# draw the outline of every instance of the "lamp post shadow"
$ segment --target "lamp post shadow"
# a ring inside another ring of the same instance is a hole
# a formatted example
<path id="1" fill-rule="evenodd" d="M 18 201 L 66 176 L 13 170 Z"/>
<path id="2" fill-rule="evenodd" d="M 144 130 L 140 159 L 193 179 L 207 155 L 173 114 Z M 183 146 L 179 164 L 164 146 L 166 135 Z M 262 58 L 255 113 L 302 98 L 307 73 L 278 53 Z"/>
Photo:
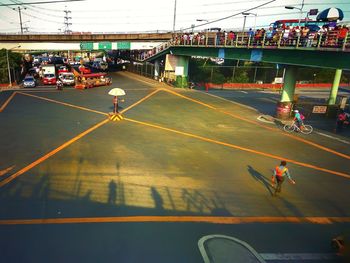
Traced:
<path id="1" fill-rule="evenodd" d="M 113 181 L 115 180 L 111 180 L 108 187 L 109 187 L 109 190 L 108 199 L 107 203 L 111 205 L 115 205 L 116 201 L 117 191 L 117 184 Z"/>

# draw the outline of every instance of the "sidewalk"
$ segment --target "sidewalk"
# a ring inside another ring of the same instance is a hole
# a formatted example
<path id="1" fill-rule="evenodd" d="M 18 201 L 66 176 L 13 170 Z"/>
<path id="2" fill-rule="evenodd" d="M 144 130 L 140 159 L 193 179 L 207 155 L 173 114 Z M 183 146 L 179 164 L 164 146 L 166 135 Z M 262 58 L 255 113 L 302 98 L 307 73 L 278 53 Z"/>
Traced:
<path id="1" fill-rule="evenodd" d="M 209 235 L 199 239 L 198 246 L 203 258 L 204 263 L 224 263 L 228 262 L 235 263 L 247 262 L 252 263 L 265 263 L 265 261 L 250 245 L 243 241 L 233 237 L 221 235 Z"/>
<path id="2" fill-rule="evenodd" d="M 0 92 L 4 91 L 17 90 L 24 88 L 18 85 L 12 85 L 14 86 L 9 87 L 11 86 L 0 86 Z"/>

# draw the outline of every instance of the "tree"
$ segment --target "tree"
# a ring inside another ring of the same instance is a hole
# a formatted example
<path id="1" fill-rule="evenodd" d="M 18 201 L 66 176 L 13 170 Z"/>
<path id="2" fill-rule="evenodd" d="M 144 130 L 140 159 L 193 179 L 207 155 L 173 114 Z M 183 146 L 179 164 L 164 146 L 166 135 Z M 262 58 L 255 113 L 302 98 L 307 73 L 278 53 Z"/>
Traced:
<path id="1" fill-rule="evenodd" d="M 0 52 L 0 82 L 5 83 L 9 81 L 8 74 L 8 69 L 6 53 L 6 49 L 1 49 Z M 8 51 L 9 63 L 11 69 L 19 69 L 22 61 L 22 55 L 18 53 L 15 53 L 10 50 Z"/>

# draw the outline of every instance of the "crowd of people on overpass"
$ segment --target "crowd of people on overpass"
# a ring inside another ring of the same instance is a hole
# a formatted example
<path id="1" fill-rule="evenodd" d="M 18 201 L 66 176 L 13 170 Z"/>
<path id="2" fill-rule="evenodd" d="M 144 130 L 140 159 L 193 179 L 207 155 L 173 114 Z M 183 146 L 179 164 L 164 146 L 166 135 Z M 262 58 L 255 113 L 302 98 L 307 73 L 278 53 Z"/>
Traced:
<path id="1" fill-rule="evenodd" d="M 223 31 L 219 30 L 215 33 L 209 32 L 193 32 L 178 34 L 174 35 L 173 43 L 176 45 L 224 45 L 228 46 L 241 45 L 256 45 L 258 46 L 263 44 L 266 46 L 290 46 L 319 47 L 343 47 L 344 41 L 349 40 L 350 42 L 349 29 L 346 25 L 338 26 L 323 25 L 318 31 L 311 31 L 309 27 L 303 26 L 288 27 L 282 28 L 273 28 L 271 27 L 267 29 L 262 28 L 254 31 L 251 27 L 247 32 L 241 33 L 243 32 Z"/>
<path id="2" fill-rule="evenodd" d="M 267 29 L 262 28 L 255 30 L 251 28 L 245 32 L 224 31 L 218 30 L 214 32 L 205 31 L 201 32 L 191 32 L 175 33 L 172 40 L 168 43 L 161 45 L 141 54 L 141 59 L 152 56 L 156 54 L 171 45 L 210 46 L 259 46 L 270 47 L 283 46 L 306 47 L 329 48 L 341 48 L 343 49 L 350 48 L 350 35 L 349 28 L 344 25 L 339 25 L 330 23 L 321 27 L 317 31 L 305 26 L 296 26 L 292 27 L 288 26 L 284 27 L 276 28 L 271 27 Z"/>

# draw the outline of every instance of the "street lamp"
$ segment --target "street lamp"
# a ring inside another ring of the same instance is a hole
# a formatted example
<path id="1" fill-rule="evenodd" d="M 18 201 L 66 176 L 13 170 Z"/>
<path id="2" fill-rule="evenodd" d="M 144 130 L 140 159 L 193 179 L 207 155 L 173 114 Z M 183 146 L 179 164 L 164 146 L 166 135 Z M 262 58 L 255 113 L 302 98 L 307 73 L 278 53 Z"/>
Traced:
<path id="1" fill-rule="evenodd" d="M 10 89 L 12 86 L 12 82 L 10 68 L 9 58 L 8 51 L 16 48 L 20 48 L 21 46 L 19 45 L 14 47 L 13 47 L 9 49 L 6 49 L 7 66 L 8 68 L 9 84 Z"/>
<path id="2" fill-rule="evenodd" d="M 256 21 L 257 15 L 256 13 L 242 12 L 242 13 L 244 16 L 244 20 L 242 32 L 244 32 L 246 21 L 246 17 L 249 15 L 254 15 L 255 17 L 254 28 L 254 32 L 256 28 Z"/>
<path id="3" fill-rule="evenodd" d="M 304 0 L 302 0 L 301 8 L 292 6 L 285 6 L 286 9 L 296 9 L 300 11 L 300 14 L 298 22 L 298 26 L 300 29 L 300 23 L 302 16 L 302 12 L 304 5 Z"/>

